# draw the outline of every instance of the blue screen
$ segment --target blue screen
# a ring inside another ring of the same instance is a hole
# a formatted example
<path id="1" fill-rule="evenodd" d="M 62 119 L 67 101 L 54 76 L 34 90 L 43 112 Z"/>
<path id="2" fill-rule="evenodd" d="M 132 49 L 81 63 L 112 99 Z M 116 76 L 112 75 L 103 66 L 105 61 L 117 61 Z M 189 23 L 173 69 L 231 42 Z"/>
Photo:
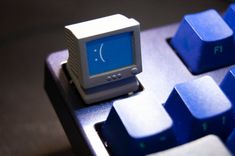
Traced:
<path id="1" fill-rule="evenodd" d="M 89 74 L 91 76 L 98 74 L 99 74 L 117 69 L 128 66 L 132 64 L 133 64 L 133 52 L 132 41 L 133 33 L 131 32 L 125 32 L 127 33 L 123 33 L 98 39 L 96 40 L 90 41 L 86 44 L 87 52 L 87 58 L 88 62 Z"/>

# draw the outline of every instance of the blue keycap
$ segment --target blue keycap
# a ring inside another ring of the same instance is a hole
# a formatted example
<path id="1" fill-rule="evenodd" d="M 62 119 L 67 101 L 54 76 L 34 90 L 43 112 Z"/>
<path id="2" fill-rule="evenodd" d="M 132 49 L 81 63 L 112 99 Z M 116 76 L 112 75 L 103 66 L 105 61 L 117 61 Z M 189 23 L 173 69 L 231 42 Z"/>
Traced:
<path id="1" fill-rule="evenodd" d="M 176 85 L 165 103 L 165 107 L 167 111 L 172 118 L 174 123 L 174 130 L 180 143 L 184 143 L 198 138 L 208 134 L 215 134 L 221 137 L 224 141 L 228 135 L 231 131 L 233 127 L 233 114 L 232 105 L 228 99 L 210 76 L 206 76 L 201 78 L 188 82 Z"/>
<path id="2" fill-rule="evenodd" d="M 235 154 L 235 128 L 229 136 L 226 142 L 227 147 L 228 147 L 233 154 L 234 156 Z"/>
<path id="3" fill-rule="evenodd" d="M 174 47 L 176 51 L 190 71 L 194 74 L 197 74 L 205 72 L 221 67 L 229 65 L 235 63 L 235 59 L 233 31 L 231 29 L 225 22 L 219 14 L 214 10 L 209 10 L 202 12 L 198 13 L 184 16 L 183 20 L 181 22 L 177 32 L 174 36 L 171 41 L 172 46 Z"/>
<path id="4" fill-rule="evenodd" d="M 226 23 L 227 23 L 230 27 L 235 33 L 235 4 L 231 4 L 226 11 L 224 15 L 224 19 Z"/>
<path id="5" fill-rule="evenodd" d="M 226 75 L 220 85 L 221 88 L 226 95 L 229 99 L 235 108 L 235 68 L 232 68 Z"/>
<path id="6" fill-rule="evenodd" d="M 109 148 L 113 151 L 110 152 L 115 155 L 143 155 L 151 153 L 171 147 L 176 146 L 176 140 L 172 128 L 172 124 L 173 124 L 171 119 L 161 104 L 154 102 L 154 100 L 149 97 L 143 97 L 142 94 L 137 96 L 115 102 L 112 107 L 107 119 L 103 125 L 102 129 L 102 133 L 104 137 L 107 142 Z"/>
<path id="7" fill-rule="evenodd" d="M 213 135 L 208 135 L 204 137 L 203 137 L 191 142 L 189 142 L 183 145 L 172 148 L 168 150 L 148 155 L 146 156 L 232 156 L 232 155 L 229 150 L 228 150 L 224 144 L 217 136 Z"/>

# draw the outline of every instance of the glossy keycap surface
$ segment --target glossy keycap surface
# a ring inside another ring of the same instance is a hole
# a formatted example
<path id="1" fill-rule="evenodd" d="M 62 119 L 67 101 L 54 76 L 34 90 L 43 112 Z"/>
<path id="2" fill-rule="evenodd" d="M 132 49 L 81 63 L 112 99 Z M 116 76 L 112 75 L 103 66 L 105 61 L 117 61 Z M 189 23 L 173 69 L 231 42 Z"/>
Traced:
<path id="1" fill-rule="evenodd" d="M 233 69 L 229 69 L 231 70 L 228 72 L 220 85 L 221 88 L 226 95 L 230 100 L 234 107 L 235 103 L 235 93 L 234 95 L 235 91 L 235 68 L 231 68 Z"/>
<path id="2" fill-rule="evenodd" d="M 188 68 L 193 74 L 198 74 L 212 70 L 235 63 L 234 42 L 234 34 L 232 30 L 215 10 L 208 10 L 203 12 L 187 15 L 185 15 L 181 22 L 179 27 L 176 33 L 172 39 L 171 42 L 177 53 Z"/>
<path id="3" fill-rule="evenodd" d="M 170 147 L 176 146 L 176 140 L 172 128 L 172 121 L 167 113 L 164 108 L 153 100 L 146 102 L 141 101 L 143 95 L 138 95 L 140 96 L 135 96 L 115 102 L 112 107 L 108 117 L 104 123 L 102 127 L 102 131 L 103 135 L 107 142 L 107 144 L 115 156 L 116 155 L 142 155 L 151 153 L 166 149 Z"/>
<path id="4" fill-rule="evenodd" d="M 235 30 L 235 3 L 233 4 L 231 4 L 226 11 L 223 18 L 224 18 L 225 22 L 227 22 L 227 23 L 234 32 Z"/>
<path id="5" fill-rule="evenodd" d="M 214 81 L 211 77 L 206 76 L 192 81 L 179 84 L 176 85 L 171 93 L 164 106 L 172 118 L 175 124 L 174 129 L 179 141 L 183 143 L 196 139 L 203 136 L 207 134 L 215 134 L 219 136 L 223 139 L 226 139 L 229 134 L 232 130 L 234 124 L 233 119 L 233 112 L 232 105 L 228 99 Z"/>

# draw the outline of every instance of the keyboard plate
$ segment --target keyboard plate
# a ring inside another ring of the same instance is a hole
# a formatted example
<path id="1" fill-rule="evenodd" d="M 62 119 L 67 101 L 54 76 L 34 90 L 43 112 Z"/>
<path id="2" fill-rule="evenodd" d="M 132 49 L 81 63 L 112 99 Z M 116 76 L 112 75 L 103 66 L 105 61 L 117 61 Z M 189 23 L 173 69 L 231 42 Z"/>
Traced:
<path id="1" fill-rule="evenodd" d="M 95 105 L 85 105 L 77 91 L 63 65 L 66 61 L 68 57 L 68 50 L 61 50 L 63 51 L 55 52 L 48 56 L 45 66 L 45 77 L 44 84 L 48 95 L 61 122 L 75 152 L 82 155 L 100 155 L 104 156 L 109 154 L 95 128 L 97 124 L 103 122 L 107 117 L 113 102 L 121 98 L 127 98 L 127 95 L 110 100 L 98 103 Z M 159 104 L 163 104 L 169 95 L 175 84 L 188 81 L 207 75 L 211 76 L 215 80 L 218 85 L 232 66 L 227 67 L 205 73 L 198 75 L 192 75 L 168 43 L 167 40 L 172 37 L 178 28 L 178 23 L 166 26 L 152 29 L 141 32 L 141 44 L 142 54 L 143 72 L 136 76 L 144 87 L 143 91 L 139 92 L 137 96 L 141 96 L 141 94 L 145 94 L 154 95 L 154 100 Z M 145 103 L 150 98 L 143 98 Z"/>

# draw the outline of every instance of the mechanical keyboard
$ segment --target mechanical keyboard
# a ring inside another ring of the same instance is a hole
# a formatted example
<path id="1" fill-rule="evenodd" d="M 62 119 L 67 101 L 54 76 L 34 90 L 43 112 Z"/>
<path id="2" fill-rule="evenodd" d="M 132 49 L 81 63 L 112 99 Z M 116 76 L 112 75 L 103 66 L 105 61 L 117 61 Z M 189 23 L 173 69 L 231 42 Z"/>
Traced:
<path id="1" fill-rule="evenodd" d="M 140 86 L 138 90 L 132 93 L 107 100 L 90 105 L 86 105 L 79 94 L 67 70 L 66 65 L 68 57 L 68 51 L 66 50 L 55 52 L 49 55 L 45 63 L 45 75 L 44 86 L 48 95 L 68 137 L 75 152 L 79 155 L 97 155 L 101 156 L 110 155 L 149 155 L 154 156 L 185 155 L 235 155 L 235 128 L 234 130 L 235 79 L 235 4 L 230 5 L 222 18 L 217 14 L 215 10 L 209 10 L 191 15 L 186 15 L 180 23 L 173 24 L 148 30 L 141 32 L 141 45 L 143 72 L 137 75 Z M 215 33 L 210 31 L 210 27 L 216 24 L 219 30 Z M 185 43 L 182 38 L 187 38 Z"/>

